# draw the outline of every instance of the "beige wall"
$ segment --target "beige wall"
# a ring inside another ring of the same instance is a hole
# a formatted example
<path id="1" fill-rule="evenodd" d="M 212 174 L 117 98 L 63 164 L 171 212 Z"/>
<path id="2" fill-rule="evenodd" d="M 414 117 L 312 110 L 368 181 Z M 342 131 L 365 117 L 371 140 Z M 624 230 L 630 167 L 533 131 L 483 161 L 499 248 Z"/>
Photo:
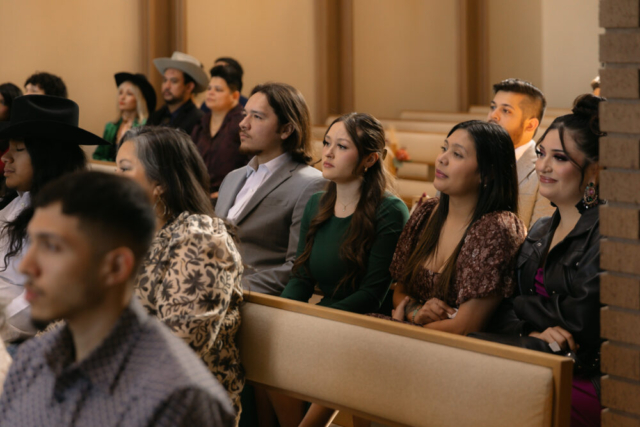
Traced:
<path id="1" fill-rule="evenodd" d="M 542 86 L 550 107 L 570 107 L 576 96 L 591 91 L 590 82 L 598 73 L 600 66 L 598 58 L 598 39 L 600 32 L 598 21 L 598 0 L 542 0 Z"/>
<path id="2" fill-rule="evenodd" d="M 315 75 L 314 2 L 309 0 L 249 0 L 237 1 L 215 0 L 188 0 L 186 4 L 187 34 L 186 38 L 187 52 L 202 61 L 208 73 L 216 57 L 229 56 L 236 58 L 245 69 L 243 94 L 248 95 L 254 85 L 268 81 L 277 81 L 291 84 L 302 92 L 313 114 L 316 99 Z"/>
<path id="3" fill-rule="evenodd" d="M 590 82 L 597 74 L 599 68 L 598 55 L 598 0 L 492 0 L 488 2 L 489 12 L 489 48 L 490 80 L 491 84 L 510 77 L 517 77 L 532 82 L 545 93 L 549 107 L 564 108 L 570 107 L 575 97 L 590 90 Z"/>
<path id="4" fill-rule="evenodd" d="M 0 31 L 0 83 L 11 82 L 22 88 L 26 78 L 37 70 L 50 72 L 64 78 L 70 98 L 78 103 L 80 108 L 80 126 L 101 136 L 106 122 L 116 117 L 116 89 L 113 75 L 120 71 L 138 72 L 142 69 L 139 2 L 129 0 L 112 0 L 108 2 L 79 0 L 52 1 L 48 0 L 0 0 L 0 16 L 2 20 Z"/>
<path id="5" fill-rule="evenodd" d="M 542 67 L 541 63 L 542 51 L 542 38 L 540 29 L 542 24 L 542 7 L 541 0 L 491 0 L 487 2 L 488 8 L 489 42 L 489 81 L 490 85 L 505 79 L 515 77 L 529 81 L 542 89 Z"/>
<path id="6" fill-rule="evenodd" d="M 354 58 L 355 106 L 358 111 L 367 112 L 383 118 L 397 117 L 403 109 L 454 111 L 457 109 L 458 96 L 457 65 L 457 46 L 458 40 L 457 1 L 415 0 L 354 0 Z"/>

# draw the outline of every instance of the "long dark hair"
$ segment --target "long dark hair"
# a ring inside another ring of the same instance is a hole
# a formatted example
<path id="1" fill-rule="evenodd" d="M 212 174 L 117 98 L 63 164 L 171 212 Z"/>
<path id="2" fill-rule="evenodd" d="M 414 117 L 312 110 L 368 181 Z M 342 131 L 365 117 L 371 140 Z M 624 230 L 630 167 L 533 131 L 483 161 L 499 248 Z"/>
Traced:
<path id="1" fill-rule="evenodd" d="M 15 85 L 11 83 L 0 84 L 0 95 L 2 95 L 6 107 L 10 110 L 14 99 L 18 97 L 23 95 L 21 89 Z"/>
<path id="2" fill-rule="evenodd" d="M 580 186 L 584 180 L 585 170 L 590 164 L 597 163 L 599 159 L 599 138 L 607 134 L 600 131 L 599 120 L 599 103 L 607 99 L 590 94 L 585 94 L 577 97 L 574 101 L 572 113 L 567 115 L 557 117 L 547 129 L 539 141 L 538 145 L 543 142 L 548 133 L 552 130 L 558 130 L 561 144 L 566 155 L 574 166 L 580 170 L 581 174 Z M 567 153 L 564 137 L 566 131 L 575 142 L 577 147 L 585 156 L 585 160 L 584 164 L 579 164 Z"/>
<path id="3" fill-rule="evenodd" d="M 306 164 L 310 164 L 312 160 L 311 123 L 309 109 L 303 96 L 296 88 L 284 83 L 266 83 L 255 86 L 250 94 L 263 93 L 266 97 L 269 104 L 274 111 L 278 119 L 278 125 L 283 126 L 289 124 L 293 127 L 293 131 L 282 144 L 283 152 L 289 153 L 294 160 L 300 163 Z"/>
<path id="4" fill-rule="evenodd" d="M 84 151 L 76 144 L 68 142 L 38 138 L 25 138 L 24 142 L 26 150 L 29 154 L 33 171 L 33 179 L 30 194 L 31 198 L 35 197 L 42 188 L 49 182 L 54 180 L 67 173 L 83 170 L 86 168 L 86 157 Z M 4 257 L 4 265 L 1 271 L 7 270 L 11 258 L 21 253 L 27 235 L 26 232 L 27 226 L 33 215 L 34 209 L 30 203 L 13 221 L 6 223 L 1 230 L 9 239 L 8 250 Z M 0 201 L 0 209 L 4 209 L 7 205 L 17 197 L 17 190 L 10 190 L 6 196 Z"/>
<path id="5" fill-rule="evenodd" d="M 390 184 L 390 178 L 383 164 L 385 145 L 385 136 L 382 124 L 369 114 L 359 113 L 351 113 L 342 116 L 333 121 L 326 132 L 336 123 L 342 122 L 346 130 L 358 151 L 358 163 L 352 174 L 363 176 L 360 198 L 340 250 L 340 257 L 347 265 L 347 273 L 336 286 L 334 293 L 342 286 L 348 285 L 355 289 L 358 283 L 366 273 L 368 256 L 376 236 L 377 210 Z M 335 182 L 330 182 L 325 193 L 320 200 L 318 212 L 311 221 L 306 238 L 304 251 L 296 260 L 293 267 L 294 275 L 303 265 L 308 271 L 308 265 L 316 233 L 334 214 L 334 208 L 336 201 L 336 186 Z M 363 161 L 370 153 L 379 153 L 379 159 L 364 172 Z"/>
<path id="6" fill-rule="evenodd" d="M 478 189 L 478 200 L 471 220 L 463 237 L 447 261 L 436 285 L 434 297 L 451 302 L 451 292 L 457 260 L 468 230 L 478 220 L 486 214 L 499 211 L 506 211 L 518 214 L 518 184 L 515 153 L 509 134 L 499 125 L 476 120 L 459 123 L 447 134 L 447 138 L 458 130 L 465 130 L 474 142 L 481 180 Z M 411 294 L 418 275 L 422 274 L 423 267 L 427 260 L 436 254 L 438 241 L 444 224 L 449 212 L 449 195 L 442 193 L 437 207 L 428 220 L 424 231 L 419 238 L 418 242 L 408 261 L 401 281 Z"/>
<path id="7" fill-rule="evenodd" d="M 144 168 L 147 178 L 152 182 L 156 182 L 164 189 L 161 197 L 170 217 L 175 217 L 186 211 L 192 214 L 202 214 L 215 217 L 209 194 L 209 177 L 207 169 L 191 138 L 183 131 L 166 127 L 144 126 L 133 128 L 126 132 L 121 141 L 120 146 L 125 142 L 130 141 L 134 144 L 137 156 Z"/>

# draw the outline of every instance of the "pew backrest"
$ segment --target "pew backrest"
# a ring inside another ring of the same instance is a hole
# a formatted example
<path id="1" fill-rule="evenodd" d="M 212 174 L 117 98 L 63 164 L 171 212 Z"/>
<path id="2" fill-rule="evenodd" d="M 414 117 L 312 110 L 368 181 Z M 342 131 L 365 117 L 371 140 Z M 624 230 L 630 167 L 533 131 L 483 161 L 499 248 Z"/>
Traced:
<path id="1" fill-rule="evenodd" d="M 569 426 L 572 364 L 570 359 L 431 330 L 255 293 L 245 293 L 245 302 L 241 308 L 242 324 L 238 339 L 247 380 L 253 384 L 394 426 L 460 426 L 481 425 L 504 426 Z"/>

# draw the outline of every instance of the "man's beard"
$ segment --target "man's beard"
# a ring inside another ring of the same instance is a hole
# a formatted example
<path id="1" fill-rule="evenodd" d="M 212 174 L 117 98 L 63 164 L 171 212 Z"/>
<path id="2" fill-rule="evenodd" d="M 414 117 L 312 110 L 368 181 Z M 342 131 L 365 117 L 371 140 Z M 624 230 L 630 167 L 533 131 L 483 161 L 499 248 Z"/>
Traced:
<path id="1" fill-rule="evenodd" d="M 163 95 L 163 99 L 164 99 L 166 104 L 169 105 L 181 104 L 184 101 L 180 98 L 176 97 L 171 94 L 168 95 L 172 96 L 168 99 L 164 98 L 164 93 Z"/>

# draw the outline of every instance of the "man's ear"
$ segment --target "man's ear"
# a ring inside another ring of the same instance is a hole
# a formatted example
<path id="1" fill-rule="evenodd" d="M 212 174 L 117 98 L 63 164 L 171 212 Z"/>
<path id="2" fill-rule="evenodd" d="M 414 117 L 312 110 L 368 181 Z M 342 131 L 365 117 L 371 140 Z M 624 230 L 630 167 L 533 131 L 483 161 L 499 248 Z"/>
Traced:
<path id="1" fill-rule="evenodd" d="M 108 287 L 115 286 L 128 281 L 132 275 L 135 263 L 135 256 L 130 248 L 122 246 L 114 249 L 110 251 L 103 257 L 100 268 L 100 275 L 103 279 L 102 282 Z"/>
<path id="2" fill-rule="evenodd" d="M 194 82 L 189 82 L 186 86 L 186 87 L 190 92 L 190 96 L 193 95 L 195 90 L 196 86 Z"/>
<path id="3" fill-rule="evenodd" d="M 280 136 L 282 140 L 286 140 L 293 132 L 294 128 L 292 124 L 291 123 L 287 123 L 280 128 Z"/>
<path id="4" fill-rule="evenodd" d="M 240 97 L 240 92 L 237 90 L 232 92 L 232 97 L 234 101 L 239 101 Z"/>
<path id="5" fill-rule="evenodd" d="M 527 132 L 535 132 L 535 131 L 538 127 L 540 123 L 540 122 L 537 117 L 532 117 L 532 118 L 525 120 L 525 124 L 524 131 Z"/>

